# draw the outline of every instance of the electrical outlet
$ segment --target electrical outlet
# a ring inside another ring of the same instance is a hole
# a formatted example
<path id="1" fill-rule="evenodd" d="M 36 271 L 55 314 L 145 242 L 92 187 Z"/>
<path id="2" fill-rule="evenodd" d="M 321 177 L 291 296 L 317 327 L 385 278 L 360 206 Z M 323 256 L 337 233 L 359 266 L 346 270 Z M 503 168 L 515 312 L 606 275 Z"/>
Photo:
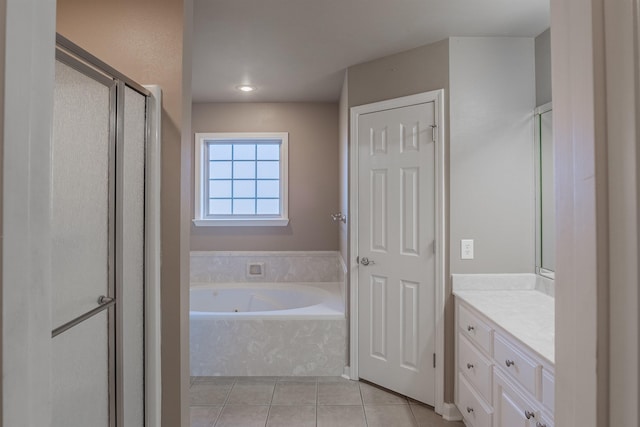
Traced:
<path id="1" fill-rule="evenodd" d="M 462 239 L 461 242 L 461 259 L 474 259 L 474 240 L 472 239 Z"/>

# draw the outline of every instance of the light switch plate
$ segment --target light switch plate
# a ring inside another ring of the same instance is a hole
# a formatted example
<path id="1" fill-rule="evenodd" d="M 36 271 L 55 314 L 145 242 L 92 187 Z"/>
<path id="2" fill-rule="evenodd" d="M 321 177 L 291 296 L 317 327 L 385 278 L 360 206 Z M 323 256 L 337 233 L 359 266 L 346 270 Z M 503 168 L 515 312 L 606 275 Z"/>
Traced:
<path id="1" fill-rule="evenodd" d="M 461 239 L 461 259 L 474 259 L 474 240 L 472 239 Z"/>

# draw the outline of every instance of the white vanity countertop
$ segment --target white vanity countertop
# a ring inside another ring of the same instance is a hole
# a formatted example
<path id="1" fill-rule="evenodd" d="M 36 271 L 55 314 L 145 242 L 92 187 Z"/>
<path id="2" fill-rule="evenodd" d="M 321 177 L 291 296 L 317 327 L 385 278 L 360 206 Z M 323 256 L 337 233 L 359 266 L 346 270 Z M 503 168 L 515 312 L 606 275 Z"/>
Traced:
<path id="1" fill-rule="evenodd" d="M 468 286 L 469 274 L 464 278 L 465 286 L 457 287 L 455 274 L 454 277 L 454 295 L 473 307 L 507 332 L 514 336 L 531 349 L 552 364 L 554 364 L 555 314 L 555 305 L 554 298 L 529 286 L 511 286 L 507 289 L 498 289 L 494 286 L 485 286 L 481 283 L 477 286 Z"/>

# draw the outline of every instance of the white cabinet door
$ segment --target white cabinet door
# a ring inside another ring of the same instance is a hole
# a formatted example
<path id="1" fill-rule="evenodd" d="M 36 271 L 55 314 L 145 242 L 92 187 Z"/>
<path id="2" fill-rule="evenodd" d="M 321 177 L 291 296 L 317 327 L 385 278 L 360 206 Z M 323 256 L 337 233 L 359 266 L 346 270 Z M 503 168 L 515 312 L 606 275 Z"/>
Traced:
<path id="1" fill-rule="evenodd" d="M 531 402 L 527 399 L 498 371 L 494 371 L 494 427 L 536 427 L 536 423 L 539 415 L 536 405 Z"/>

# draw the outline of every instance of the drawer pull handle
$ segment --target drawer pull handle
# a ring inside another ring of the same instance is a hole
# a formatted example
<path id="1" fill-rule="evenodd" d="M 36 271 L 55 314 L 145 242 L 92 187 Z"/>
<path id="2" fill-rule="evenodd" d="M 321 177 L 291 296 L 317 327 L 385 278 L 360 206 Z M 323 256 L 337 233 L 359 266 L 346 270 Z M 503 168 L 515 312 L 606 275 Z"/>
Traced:
<path id="1" fill-rule="evenodd" d="M 540 423 L 542 422 L 537 422 L 536 425 L 536 427 L 547 427 L 547 425 L 545 424 Z"/>
<path id="2" fill-rule="evenodd" d="M 471 325 L 468 325 L 467 328 L 468 331 L 470 332 L 476 329 L 475 328 L 475 327 Z"/>
<path id="3" fill-rule="evenodd" d="M 507 360 L 509 359 L 505 360 L 505 363 L 507 367 L 511 367 L 511 366 L 515 365 L 515 362 L 511 360 Z"/>
<path id="4" fill-rule="evenodd" d="M 474 409 L 470 407 L 467 407 L 466 409 L 468 413 L 473 413 L 474 411 Z"/>
<path id="5" fill-rule="evenodd" d="M 473 369 L 474 367 L 474 365 L 470 363 L 466 363 L 468 364 L 466 365 L 468 369 Z"/>
<path id="6" fill-rule="evenodd" d="M 535 414 L 531 411 L 525 410 L 525 417 L 528 419 L 535 418 Z"/>

